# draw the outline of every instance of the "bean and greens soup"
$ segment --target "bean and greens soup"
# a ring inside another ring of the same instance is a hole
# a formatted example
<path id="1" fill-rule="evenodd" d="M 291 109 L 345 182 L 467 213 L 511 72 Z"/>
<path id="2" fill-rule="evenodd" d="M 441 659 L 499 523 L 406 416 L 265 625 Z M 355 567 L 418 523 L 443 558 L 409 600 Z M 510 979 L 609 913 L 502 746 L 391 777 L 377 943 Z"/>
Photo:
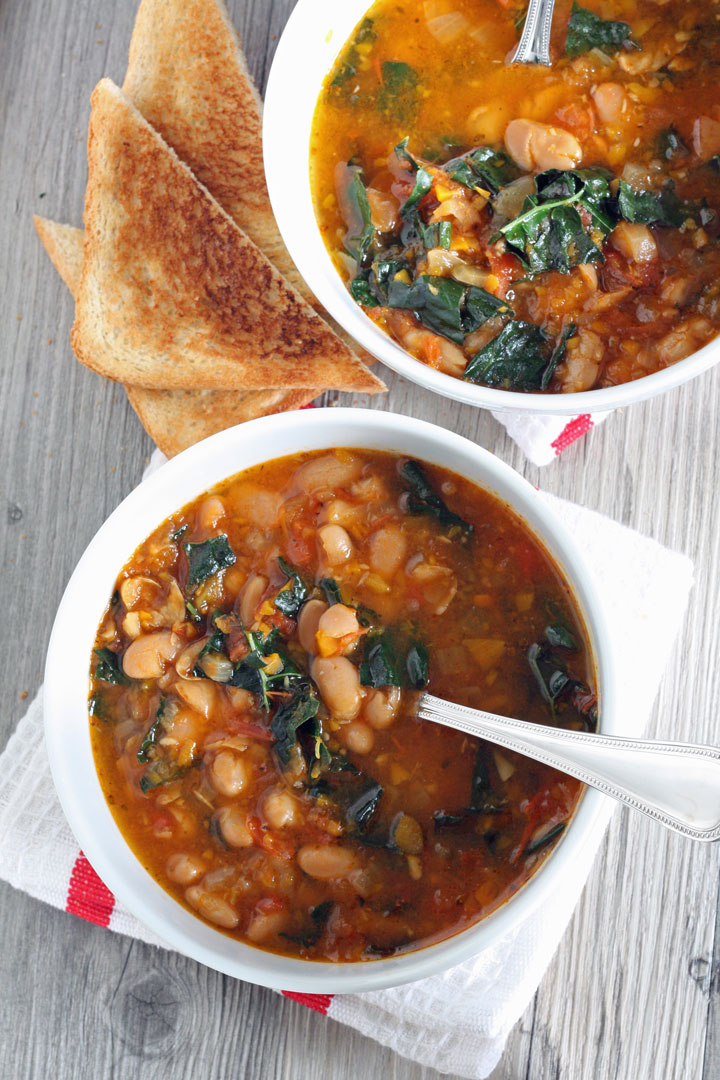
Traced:
<path id="1" fill-rule="evenodd" d="M 91 669 L 90 718 L 93 749 L 101 785 L 119 828 L 143 865 L 181 904 L 233 936 L 276 952 L 317 960 L 352 961 L 393 955 L 453 935 L 490 912 L 516 891 L 539 866 L 568 825 L 582 785 L 540 764 L 416 717 L 417 696 L 426 687 L 447 699 L 537 722 L 580 730 L 594 729 L 598 715 L 587 635 L 567 585 L 548 554 L 518 517 L 497 498 L 449 471 L 386 453 L 351 449 L 300 454 L 249 469 L 209 491 L 159 526 L 123 568 L 97 634 Z"/>
<path id="2" fill-rule="evenodd" d="M 711 341 L 720 330 L 720 102 L 717 89 L 720 59 L 720 10 L 716 0 L 671 4 L 663 0 L 558 0 L 553 26 L 552 68 L 507 65 L 506 58 L 518 42 L 527 4 L 513 0 L 377 0 L 342 50 L 319 95 L 311 139 L 311 178 L 317 219 L 327 246 L 353 297 L 371 318 L 417 359 L 447 374 L 479 384 L 518 391 L 578 392 L 628 382 L 669 366 Z"/>

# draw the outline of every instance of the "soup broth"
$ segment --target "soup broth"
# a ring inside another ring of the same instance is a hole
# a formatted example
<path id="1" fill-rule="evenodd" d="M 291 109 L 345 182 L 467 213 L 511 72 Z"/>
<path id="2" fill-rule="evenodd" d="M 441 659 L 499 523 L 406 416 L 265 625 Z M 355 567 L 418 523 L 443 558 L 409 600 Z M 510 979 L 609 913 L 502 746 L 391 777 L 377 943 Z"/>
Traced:
<path id="1" fill-rule="evenodd" d="M 503 389 L 538 392 L 576 392 L 628 382 L 669 366 L 711 341 L 720 329 L 720 104 L 717 93 L 720 34 L 717 5 L 713 0 L 677 5 L 649 0 L 607 0 L 556 4 L 551 67 L 507 64 L 524 20 L 525 5 L 501 0 L 429 0 L 408 5 L 380 0 L 369 9 L 326 78 L 315 113 L 311 142 L 311 180 L 318 224 L 337 269 L 368 315 L 420 361 L 455 377 Z"/>
<path id="2" fill-rule="evenodd" d="M 122 569 L 97 636 L 91 671 L 91 738 L 100 782 L 119 828 L 147 871 L 184 906 L 234 937 L 271 950 L 314 960 L 353 961 L 397 954 L 455 934 L 495 909 L 534 873 L 560 837 L 577 803 L 582 785 L 548 767 L 416 717 L 418 694 L 425 688 L 451 700 L 540 723 L 588 730 L 597 723 L 593 665 L 586 632 L 565 580 L 545 549 L 505 504 L 455 473 L 385 453 L 351 449 L 296 455 L 250 469 L 215 487 L 159 526 Z"/>

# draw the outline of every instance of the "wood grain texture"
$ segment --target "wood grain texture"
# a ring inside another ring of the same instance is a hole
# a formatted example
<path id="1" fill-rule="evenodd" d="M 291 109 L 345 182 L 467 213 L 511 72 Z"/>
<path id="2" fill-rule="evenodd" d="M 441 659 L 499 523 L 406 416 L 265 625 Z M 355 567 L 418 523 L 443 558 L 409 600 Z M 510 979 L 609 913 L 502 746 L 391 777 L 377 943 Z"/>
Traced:
<path id="1" fill-rule="evenodd" d="M 2 613 L 0 748 L 4 743 L 39 685 L 52 618 L 71 569 L 100 523 L 138 480 L 152 448 L 121 391 L 77 365 L 67 344 L 73 313 L 67 292 L 48 264 L 32 227 L 32 212 L 80 224 L 85 176 L 84 146 L 91 88 L 103 74 L 121 82 L 134 12 L 133 0 L 0 1 L 0 220 L 3 224 L 0 336 L 0 459 L 3 463 L 0 598 Z M 0 887 L 0 1078 L 27 1080 L 50 1076 L 62 1080 L 207 1080 L 237 1076 L 249 1080 L 330 1080 L 350 1074 L 359 1080 L 434 1080 L 438 1075 L 270 992 L 234 981 L 178 956 L 118 937 Z M 692 845 L 623 810 L 616 816 L 568 933 L 534 1000 L 514 1031 L 492 1080 L 715 1080 L 720 1074 L 720 958 L 717 943 L 719 848 Z M 720 370 L 670 394 L 616 415 L 543 471 L 530 466 L 489 415 L 434 397 L 390 374 L 388 399 L 355 402 L 434 420 L 488 447 L 536 484 L 607 514 L 694 558 L 697 578 L 688 616 L 654 711 L 651 731 L 664 737 L 720 741 L 718 659 L 720 506 L 715 493 L 719 446 Z M 245 41 L 251 69 L 261 85 L 293 0 L 235 0 L 230 8 Z"/>

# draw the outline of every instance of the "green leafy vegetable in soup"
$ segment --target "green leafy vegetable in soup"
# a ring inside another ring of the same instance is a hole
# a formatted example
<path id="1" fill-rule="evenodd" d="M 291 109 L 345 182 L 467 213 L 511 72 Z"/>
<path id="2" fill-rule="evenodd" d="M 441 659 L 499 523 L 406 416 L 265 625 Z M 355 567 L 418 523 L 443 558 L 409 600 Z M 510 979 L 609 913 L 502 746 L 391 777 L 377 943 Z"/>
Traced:
<path id="1" fill-rule="evenodd" d="M 367 315 L 415 358 L 446 375 L 503 390 L 533 393 L 571 393 L 618 385 L 665 368 L 710 342 L 720 329 L 720 169 L 720 131 L 716 95 L 720 63 L 720 29 L 713 0 L 673 8 L 650 0 L 589 0 L 556 13 L 551 68 L 506 64 L 526 9 L 492 0 L 454 0 L 452 11 L 428 3 L 415 10 L 378 0 L 338 57 L 319 98 L 311 138 L 311 180 L 316 214 L 323 238 L 351 294 Z"/>
<path id="2" fill-rule="evenodd" d="M 183 905 L 222 931 L 261 948 L 308 959 L 354 962 L 402 953 L 456 933 L 489 913 L 511 896 L 547 856 L 572 816 L 581 785 L 551 769 L 417 718 L 418 697 L 425 689 L 454 701 L 577 730 L 591 730 L 598 720 L 593 668 L 586 633 L 566 584 L 548 554 L 518 518 L 491 494 L 439 466 L 377 451 L 342 449 L 301 454 L 260 465 L 220 484 L 164 522 L 121 569 L 89 662 L 89 723 L 99 779 L 120 829 L 149 872 Z M 207 525 L 220 508 L 223 532 Z M 183 586 L 197 600 L 183 604 Z"/>

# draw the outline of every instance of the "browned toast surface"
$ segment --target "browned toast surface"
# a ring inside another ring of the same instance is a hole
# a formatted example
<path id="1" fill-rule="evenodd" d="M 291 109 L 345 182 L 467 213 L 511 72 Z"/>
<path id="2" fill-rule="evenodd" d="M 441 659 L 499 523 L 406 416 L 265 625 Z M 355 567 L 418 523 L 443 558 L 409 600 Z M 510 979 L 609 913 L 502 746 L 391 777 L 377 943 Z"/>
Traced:
<path id="1" fill-rule="evenodd" d="M 316 390 L 270 390 L 242 392 L 228 391 L 158 391 L 126 386 L 129 399 L 147 432 L 163 452 L 170 457 L 210 435 L 253 418 L 302 407 L 316 396 Z M 54 266 L 74 297 L 79 287 L 83 255 L 83 230 L 36 216 L 34 221 L 38 234 Z"/>
<path id="2" fill-rule="evenodd" d="M 332 332 L 232 220 L 115 85 L 104 78 L 93 93 L 88 146 L 89 177 L 86 194 L 84 262 L 71 341 L 80 360 L 109 378 L 153 389 L 239 389 L 330 387 L 374 393 L 385 388 Z"/>

